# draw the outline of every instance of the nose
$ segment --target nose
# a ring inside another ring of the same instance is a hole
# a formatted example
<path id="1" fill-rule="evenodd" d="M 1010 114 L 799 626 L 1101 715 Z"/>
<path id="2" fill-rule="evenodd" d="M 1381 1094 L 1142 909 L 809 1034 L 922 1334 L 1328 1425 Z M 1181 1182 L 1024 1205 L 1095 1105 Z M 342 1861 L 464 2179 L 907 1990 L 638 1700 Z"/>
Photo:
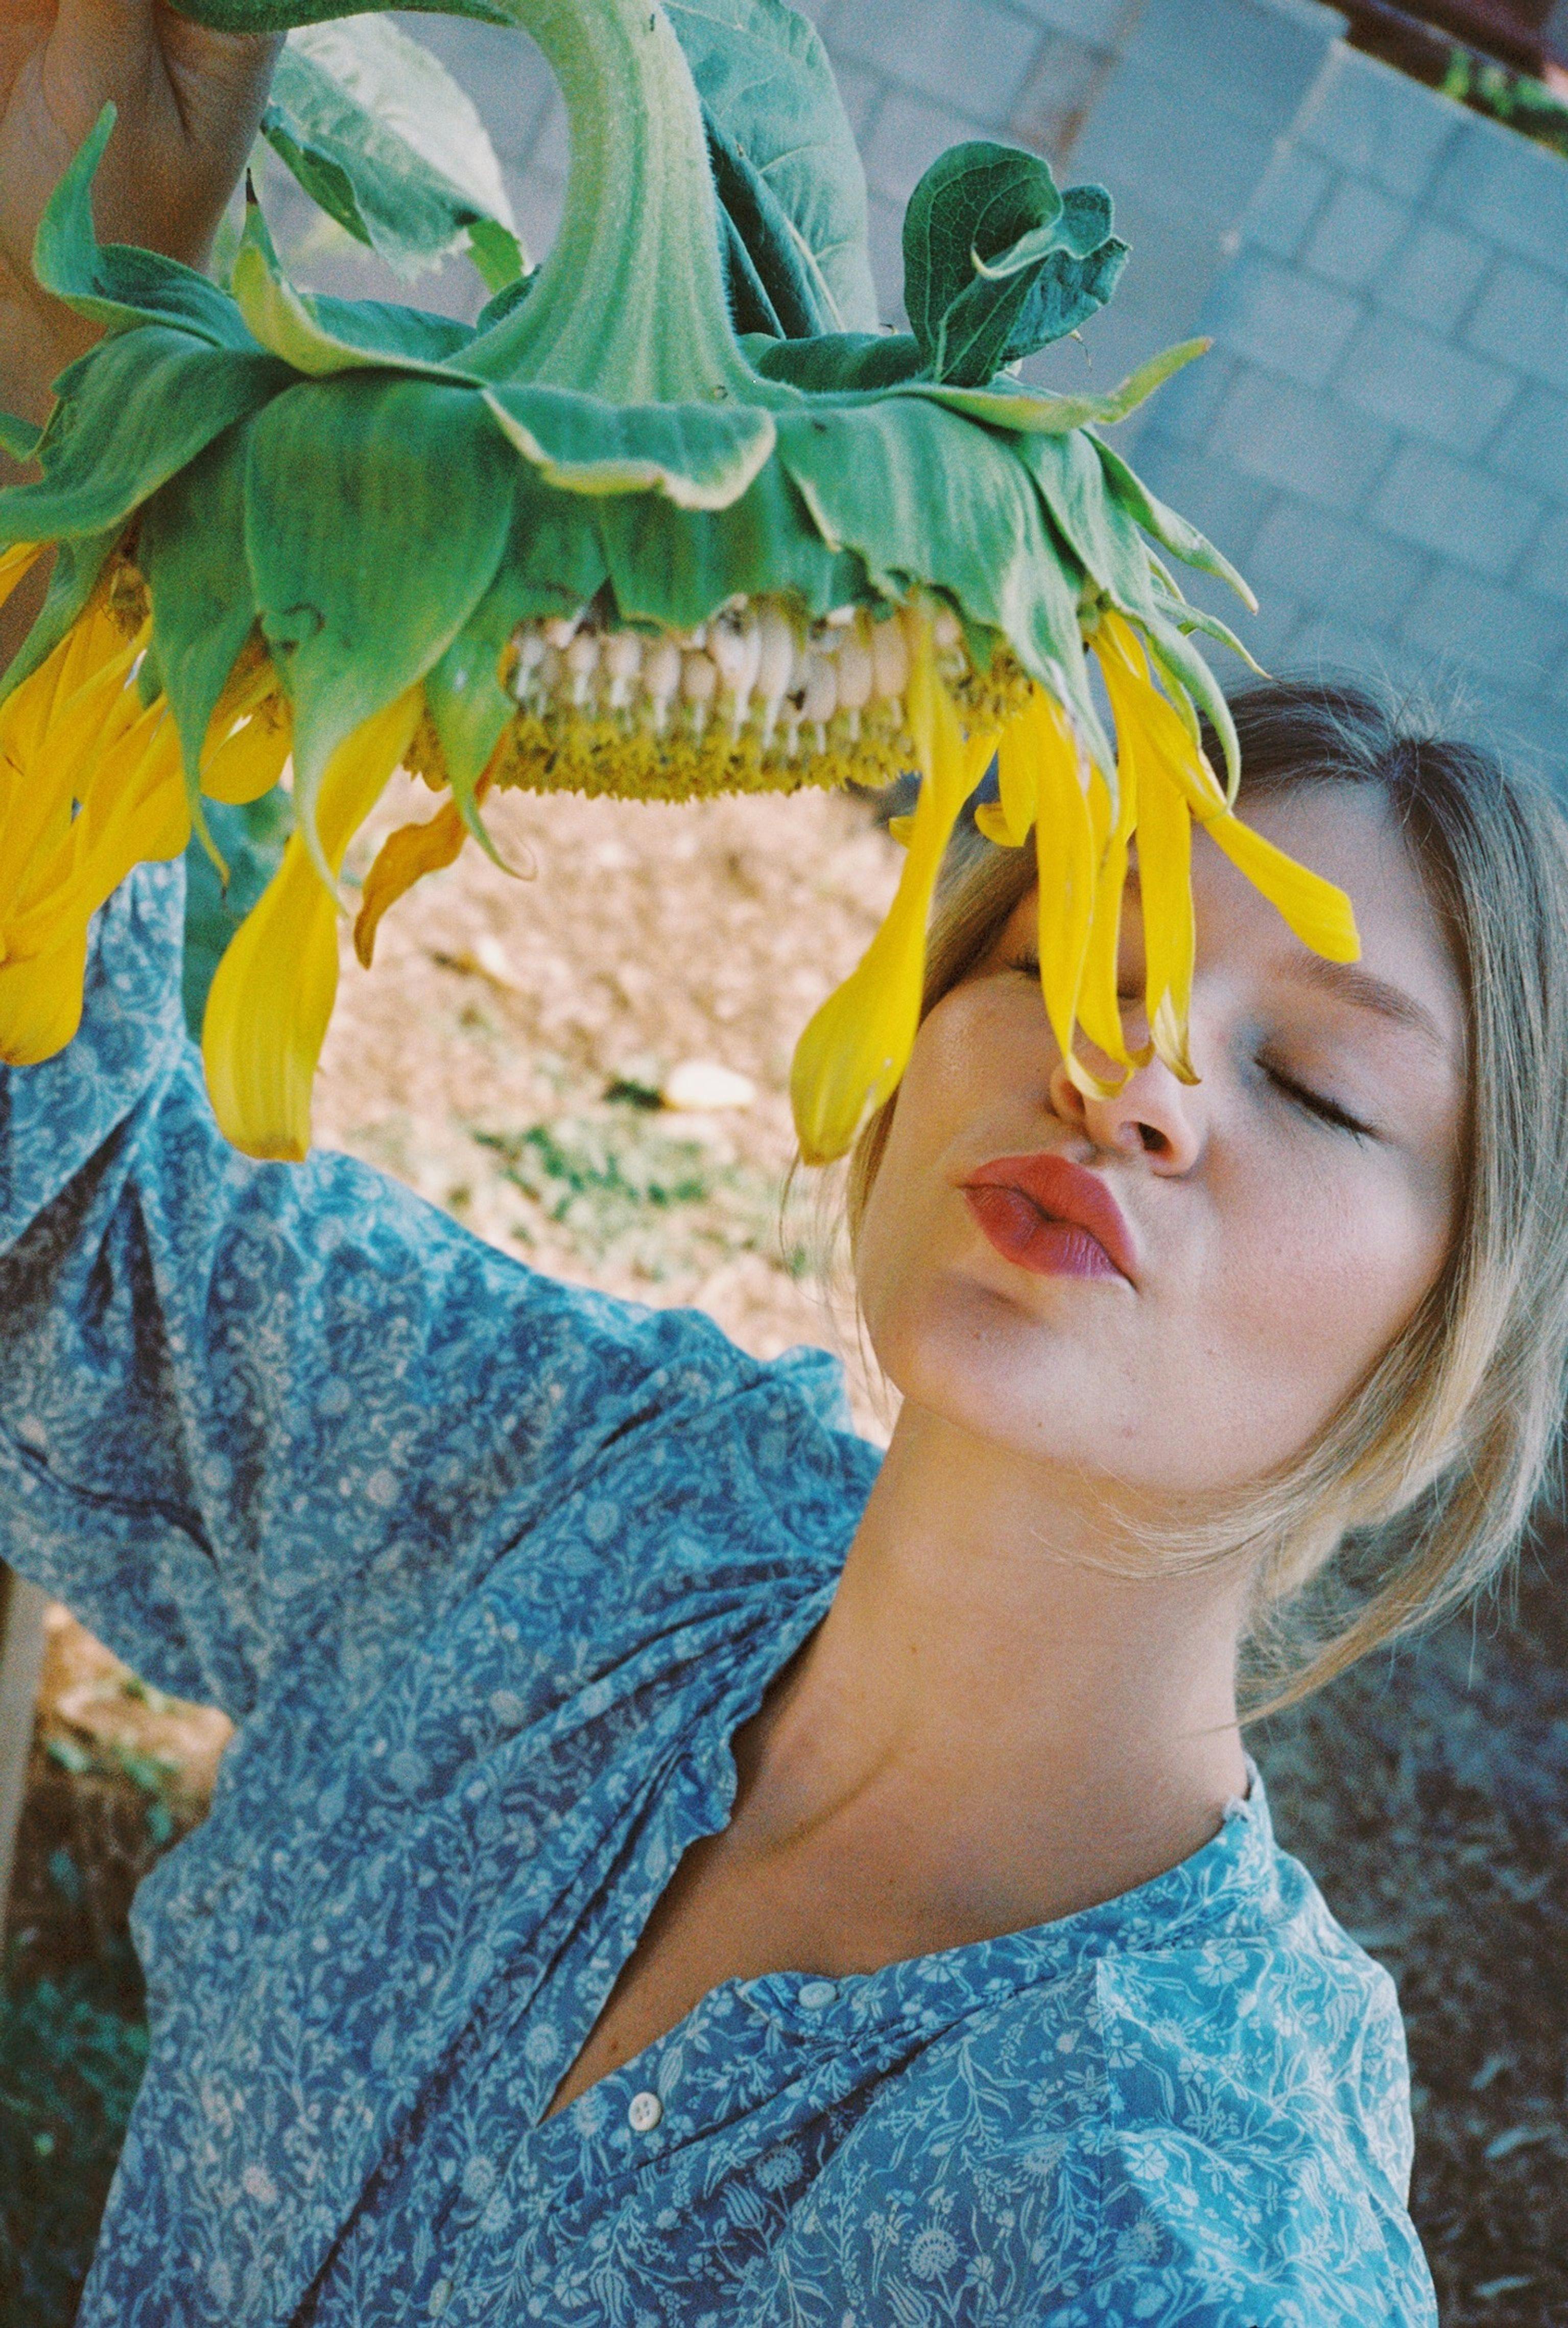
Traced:
<path id="1" fill-rule="evenodd" d="M 1052 1109 L 1065 1121 L 1080 1126 L 1095 1145 L 1110 1152 L 1145 1156 L 1157 1172 L 1177 1178 L 1195 1166 L 1203 1147 L 1198 1106 L 1193 1088 L 1183 1084 L 1160 1059 L 1154 1059 L 1136 1070 L 1113 1098 L 1097 1098 L 1082 1094 L 1059 1061 L 1050 1076 L 1049 1097 Z"/>

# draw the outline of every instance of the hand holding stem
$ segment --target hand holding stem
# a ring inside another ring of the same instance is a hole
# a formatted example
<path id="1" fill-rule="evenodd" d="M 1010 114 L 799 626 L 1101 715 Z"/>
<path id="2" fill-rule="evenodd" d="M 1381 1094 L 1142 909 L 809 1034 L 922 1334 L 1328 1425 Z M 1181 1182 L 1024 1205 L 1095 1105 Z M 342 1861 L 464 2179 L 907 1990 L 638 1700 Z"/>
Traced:
<path id="1" fill-rule="evenodd" d="M 0 10 L 0 405 L 42 422 L 49 408 L 49 382 L 96 334 L 38 288 L 30 269 L 33 238 L 48 196 L 107 100 L 117 105 L 120 120 L 94 190 L 98 223 L 102 239 L 132 241 L 199 266 L 246 159 L 266 97 L 277 40 L 211 32 L 175 14 L 162 0 L 5 0 Z"/>

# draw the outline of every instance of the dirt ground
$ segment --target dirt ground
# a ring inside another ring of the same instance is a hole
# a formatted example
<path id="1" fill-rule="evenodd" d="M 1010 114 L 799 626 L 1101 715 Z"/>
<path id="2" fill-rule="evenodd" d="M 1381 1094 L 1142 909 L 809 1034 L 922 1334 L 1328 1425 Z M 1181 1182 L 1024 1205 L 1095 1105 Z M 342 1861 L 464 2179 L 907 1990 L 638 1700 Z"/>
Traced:
<path id="1" fill-rule="evenodd" d="M 859 1365 L 849 1307 L 814 1281 L 831 1241 L 810 1192 L 782 1193 L 792 1151 L 785 1091 L 792 1043 L 811 1009 L 856 960 L 891 892 L 898 857 L 861 801 L 809 796 L 682 810 L 575 801 L 503 803 L 497 837 L 528 879 L 512 880 L 473 852 L 391 914 L 370 976 L 349 959 L 319 1090 L 317 1136 L 400 1175 L 482 1234 L 534 1263 L 652 1301 L 697 1301 L 761 1356 L 811 1338 L 848 1356 L 861 1426 L 883 1434 L 889 1411 Z M 1314 1867 L 1336 1910 L 1399 1979 L 1412 2041 L 1419 2144 L 1414 2203 L 1450 2328 L 1545 2328 L 1568 2322 L 1568 1919 L 1562 1865 L 1568 1826 L 1568 1638 L 1555 1542 L 1527 1565 L 1516 1619 L 1455 1623 L 1420 1648 L 1367 1667 L 1254 1740 L 1284 1838 Z M 56 1610 L 8 1935 L 10 1995 L 64 1994 L 83 1967 L 109 1967 L 95 1995 L 134 2029 L 136 1992 L 123 1924 L 134 1881 L 199 1813 L 227 1732 L 221 1716 L 147 1693 L 64 1614 Z M 64 2328 L 133 2077 L 119 2063 L 97 2075 L 85 2131 L 43 2093 L 29 2122 L 41 2211 L 76 2171 L 80 2191 L 44 2295 L 8 2310 L 0 2200 L 0 2323 Z M 690 1114 L 657 1106 L 672 1070 L 697 1061 L 748 1078 L 749 1104 Z M 380 830 L 429 806 L 413 788 L 380 813 Z"/>

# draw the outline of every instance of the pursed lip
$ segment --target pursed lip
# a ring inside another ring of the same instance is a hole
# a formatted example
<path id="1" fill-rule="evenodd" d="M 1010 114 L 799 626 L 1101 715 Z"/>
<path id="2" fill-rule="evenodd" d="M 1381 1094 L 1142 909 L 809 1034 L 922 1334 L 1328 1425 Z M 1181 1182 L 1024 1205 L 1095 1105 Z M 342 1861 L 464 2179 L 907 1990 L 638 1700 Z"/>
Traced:
<path id="1" fill-rule="evenodd" d="M 964 1188 L 1002 1188 L 1019 1191 L 1047 1218 L 1081 1228 L 1101 1246 L 1115 1269 L 1131 1283 L 1137 1283 L 1137 1253 L 1133 1234 L 1124 1214 L 1104 1182 L 1096 1174 L 1060 1155 L 1047 1151 L 1028 1155 L 1007 1156 L 987 1162 L 967 1177 Z"/>

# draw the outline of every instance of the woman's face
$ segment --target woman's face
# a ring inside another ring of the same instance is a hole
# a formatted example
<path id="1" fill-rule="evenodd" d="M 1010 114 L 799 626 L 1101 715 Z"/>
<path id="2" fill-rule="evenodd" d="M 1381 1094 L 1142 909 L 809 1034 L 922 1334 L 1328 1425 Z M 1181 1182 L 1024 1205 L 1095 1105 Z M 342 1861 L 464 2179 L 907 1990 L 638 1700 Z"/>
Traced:
<path id="1" fill-rule="evenodd" d="M 1194 840 L 1197 955 L 1190 1051 L 1201 1082 L 1186 1087 L 1157 1061 L 1136 1073 L 1114 1100 L 1084 1100 L 1065 1075 L 1038 987 L 1034 896 L 1023 900 L 985 960 L 932 1011 L 918 1035 L 864 1219 L 858 1262 L 860 1296 L 877 1356 L 907 1400 L 1008 1449 L 1152 1494 L 1201 1492 L 1253 1481 L 1300 1450 L 1410 1319 L 1441 1271 L 1452 1227 L 1466 1094 L 1463 1003 L 1450 953 L 1413 860 L 1376 791 L 1320 785 L 1259 801 L 1248 820 L 1289 853 L 1344 887 L 1355 903 L 1364 955 L 1348 970 L 1313 957 L 1206 838 Z M 1142 967 L 1134 884 L 1130 883 L 1121 976 L 1128 1041 L 1141 1042 Z"/>

